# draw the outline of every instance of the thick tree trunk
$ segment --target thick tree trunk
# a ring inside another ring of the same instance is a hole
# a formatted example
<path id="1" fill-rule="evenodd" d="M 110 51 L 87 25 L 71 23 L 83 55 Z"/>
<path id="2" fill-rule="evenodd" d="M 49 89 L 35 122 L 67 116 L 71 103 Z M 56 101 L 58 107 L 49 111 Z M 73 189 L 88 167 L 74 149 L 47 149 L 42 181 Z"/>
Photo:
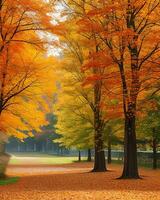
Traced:
<path id="1" fill-rule="evenodd" d="M 129 29 L 132 29 L 135 34 L 132 39 L 129 43 L 128 48 L 130 52 L 131 59 L 131 63 L 130 67 L 131 71 L 131 85 L 129 88 L 127 84 L 125 72 L 123 66 L 123 59 L 122 62 L 122 66 L 120 66 L 122 80 L 123 86 L 123 94 L 125 121 L 125 127 L 124 146 L 124 167 L 123 172 L 121 178 L 128 179 L 137 179 L 139 178 L 137 162 L 137 147 L 136 142 L 137 144 L 136 137 L 136 111 L 137 99 L 141 84 L 140 85 L 139 74 L 140 67 L 139 64 L 139 58 L 138 39 L 139 35 L 137 34 L 135 29 L 136 25 L 135 19 L 133 13 L 134 12 L 132 8 L 131 2 L 128 0 L 127 16 L 126 19 L 127 24 L 126 24 Z"/>
<path id="2" fill-rule="evenodd" d="M 95 112 L 95 150 L 94 163 L 94 167 L 92 171 L 95 172 L 105 172 L 106 170 L 105 151 L 104 153 L 104 140 L 103 135 L 101 122 L 100 118 L 99 109 L 98 112 Z"/>
<path id="3" fill-rule="evenodd" d="M 87 161 L 90 162 L 92 161 L 91 150 L 92 149 L 88 149 L 88 154 Z"/>
<path id="4" fill-rule="evenodd" d="M 105 154 L 105 152 L 104 151 L 100 151 L 96 149 L 95 150 L 95 154 L 94 169 L 91 171 L 96 172 L 105 172 L 106 170 Z"/>
<path id="5" fill-rule="evenodd" d="M 111 138 L 109 136 L 108 141 L 108 154 L 107 158 L 108 164 L 111 164 L 112 160 L 111 155 L 111 141 L 110 140 Z"/>
<path id="6" fill-rule="evenodd" d="M 155 137 L 153 140 L 153 169 L 157 169 L 157 142 Z"/>
<path id="7" fill-rule="evenodd" d="M 125 121 L 125 130 L 124 147 L 124 166 L 122 176 L 119 178 L 126 179 L 137 179 L 139 178 L 137 162 L 137 151 L 136 140 L 135 123 L 135 116 L 130 113 L 126 116 Z"/>
<path id="8" fill-rule="evenodd" d="M 79 149 L 78 156 L 78 161 L 81 162 L 81 151 Z"/>
<path id="9" fill-rule="evenodd" d="M 106 166 L 105 155 L 103 144 L 103 136 L 101 132 L 99 132 L 95 134 L 95 156 L 94 163 L 94 167 L 92 171 L 95 172 L 105 172 L 106 170 Z"/>

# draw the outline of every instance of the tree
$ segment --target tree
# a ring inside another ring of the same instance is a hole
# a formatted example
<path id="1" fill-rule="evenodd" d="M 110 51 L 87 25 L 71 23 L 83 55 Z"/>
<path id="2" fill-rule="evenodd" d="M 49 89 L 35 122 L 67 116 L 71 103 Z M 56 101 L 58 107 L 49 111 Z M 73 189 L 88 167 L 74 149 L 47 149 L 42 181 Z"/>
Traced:
<path id="1" fill-rule="evenodd" d="M 10 0 L 2 1 L 0 3 L 0 49 L 0 105 L 1 131 L 13 133 L 15 132 L 13 130 L 7 131 L 7 128 L 14 126 L 16 131 L 20 128 L 15 127 L 11 122 L 13 120 L 17 120 L 23 125 L 27 126 L 27 122 L 28 118 L 25 106 L 30 105 L 29 107 L 33 110 L 38 110 L 38 106 L 35 103 L 37 97 L 37 102 L 42 100 L 38 99 L 43 93 L 43 91 L 48 92 L 54 84 L 49 84 L 48 79 L 48 72 L 53 70 L 49 68 L 50 64 L 54 62 L 51 58 L 44 57 L 44 50 L 43 46 L 44 42 L 39 36 L 37 30 L 45 30 L 49 25 L 49 20 L 50 18 L 46 16 L 50 9 L 47 3 L 39 1 L 34 2 L 30 0 L 27 5 L 24 1 L 15 1 L 14 5 Z M 11 120 L 11 121 L 6 123 L 5 117 Z M 42 12 L 40 11 L 41 6 L 45 6 Z M 34 99 L 31 95 L 31 91 L 34 92 Z M 35 112 L 35 116 L 38 111 L 40 115 L 40 110 Z M 31 123 L 35 128 L 35 124 Z M 41 88 L 45 86 L 46 83 L 46 88 Z M 41 121 L 39 116 L 39 122 Z M 52 79 L 54 77 L 51 75 Z M 33 119 L 32 116 L 29 117 Z M 37 122 L 37 127 L 39 124 Z"/>
<path id="2" fill-rule="evenodd" d="M 97 79 L 97 77 L 103 74 L 103 68 L 102 70 L 94 68 L 94 70 L 89 66 L 87 65 L 88 59 L 94 59 L 93 54 L 98 51 L 99 53 L 99 48 L 96 42 L 96 39 L 94 43 L 89 43 L 89 37 L 85 39 L 80 35 L 76 29 L 75 12 L 73 16 L 69 16 L 65 22 L 65 30 L 61 32 L 60 37 L 61 41 L 67 46 L 72 57 L 68 57 L 68 53 L 66 59 L 68 63 L 68 59 L 72 59 L 72 62 L 76 63 L 79 68 L 78 68 L 72 63 L 70 64 L 70 68 L 66 70 L 72 73 L 74 79 L 79 80 L 77 81 L 85 86 L 89 84 L 91 85 L 89 93 L 84 87 L 78 88 L 79 87 L 74 88 L 78 91 L 78 94 L 84 103 L 88 104 L 93 114 L 93 121 L 92 126 L 94 127 L 95 135 L 94 141 L 95 147 L 95 165 L 93 171 L 106 171 L 106 167 L 105 158 L 104 148 L 103 133 L 105 124 L 107 120 L 105 122 L 104 115 L 105 111 L 102 111 L 101 106 L 103 99 L 104 101 L 104 96 L 102 91 L 103 86 L 102 81 Z M 75 25 L 75 28 L 72 29 L 70 25 L 71 23 Z M 76 37 L 80 37 L 78 42 Z M 86 78 L 85 82 L 84 80 L 87 74 L 87 80 Z M 65 61 L 65 69 L 67 69 Z M 94 76 L 88 77 L 90 74 Z M 74 85 L 70 80 L 70 84 Z M 79 70 L 82 68 L 82 71 Z M 60 23 L 63 24 L 64 26 L 64 23 Z M 66 56 L 66 54 L 63 55 Z M 93 34 L 95 33 L 90 33 Z"/>
<path id="3" fill-rule="evenodd" d="M 159 132 L 160 128 L 160 115 L 159 111 L 160 107 L 160 100 L 159 96 L 155 95 L 150 97 L 148 97 L 148 101 L 146 109 L 144 109 L 144 117 L 139 119 L 139 123 L 138 130 L 139 134 L 138 135 L 142 142 L 145 135 L 145 144 L 147 144 L 152 148 L 153 154 L 153 169 L 157 169 L 157 152 L 159 147 L 160 141 L 160 136 Z"/>
<path id="4" fill-rule="evenodd" d="M 60 138 L 53 141 L 60 143 L 63 147 L 64 146 L 68 148 L 75 148 L 79 150 L 79 157 L 81 157 L 80 155 L 80 151 L 85 149 L 92 148 L 93 146 L 93 128 L 89 120 L 86 120 L 86 113 L 87 109 L 81 106 L 80 102 L 75 97 L 68 95 L 64 95 L 64 92 L 63 95 L 63 99 L 62 101 L 60 94 L 59 97 L 59 101 L 57 101 L 56 110 L 56 114 L 58 117 L 58 122 L 56 126 L 58 134 L 60 135 Z M 66 106 L 64 99 L 68 101 L 69 102 Z"/>
<path id="5" fill-rule="evenodd" d="M 110 84 L 112 81 L 112 92 L 118 86 L 122 87 L 121 93 L 122 97 L 122 103 L 125 122 L 124 152 L 124 170 L 121 178 L 139 178 L 137 163 L 136 127 L 136 120 L 138 108 L 137 109 L 138 97 L 144 96 L 140 93 L 145 91 L 150 85 L 155 83 L 157 75 L 154 71 L 159 72 L 158 68 L 159 62 L 159 34 L 157 34 L 159 30 L 159 17 L 156 12 L 159 8 L 159 1 L 143 1 L 139 2 L 132 0 L 121 1 L 117 0 L 118 1 L 83 1 L 77 2 L 73 1 L 69 1 L 70 4 L 77 12 L 76 7 L 81 8 L 82 12 L 78 12 L 79 30 L 84 36 L 84 33 L 94 33 L 90 39 L 94 42 L 96 40 L 100 50 L 108 55 L 108 59 L 104 61 L 105 65 L 112 71 L 113 76 L 110 76 L 111 72 L 107 73 L 105 71 L 105 75 L 98 76 L 99 81 L 105 79 L 107 87 L 108 79 L 110 78 Z M 98 66 L 92 64 L 92 69 Z M 113 80 L 117 75 L 117 81 Z M 114 71 L 114 67 L 116 67 L 117 71 Z M 146 73 L 149 69 L 150 73 Z"/>
<path id="6" fill-rule="evenodd" d="M 42 96 L 43 92 L 48 93 L 53 83 L 48 83 L 49 73 L 53 70 L 49 68 L 54 61 L 50 58 L 45 58 L 44 53 L 46 41 L 40 38 L 41 33 L 37 31 L 43 31 L 52 27 L 50 21 L 51 17 L 48 15 L 52 8 L 48 6 L 50 2 L 40 1 L 34 1 L 30 0 L 26 5 L 26 1 L 14 1 L 14 5 L 11 0 L 0 0 L 0 131 L 9 136 L 13 135 L 22 140 L 27 137 L 32 135 L 32 129 L 39 130 L 39 126 L 46 123 L 44 115 L 39 108 L 39 103 L 43 101 Z"/>
<path id="7" fill-rule="evenodd" d="M 3 70 L 0 77 L 1 83 L 0 93 L 1 97 L 1 118 L 0 123 L 1 131 L 5 132 L 9 134 L 13 134 L 19 130 L 25 130 L 28 126 L 36 129 L 36 125 L 38 127 L 43 124 L 45 120 L 42 112 L 39 108 L 40 103 L 44 104 L 44 100 L 39 98 L 44 95 L 44 91 L 49 94 L 52 86 L 54 87 L 54 84 L 50 84 L 48 81 L 49 76 L 48 75 L 48 71 L 52 72 L 52 69 L 48 69 L 48 63 L 52 63 L 54 61 L 49 58 L 44 59 L 43 54 L 39 53 L 37 55 L 37 50 L 35 50 L 30 47 L 30 50 L 26 45 L 23 52 L 19 53 L 20 52 L 13 52 L 11 57 L 8 49 L 7 55 L 7 61 L 1 57 L 2 61 L 1 66 Z M 34 91 L 34 98 L 30 93 Z M 31 110 L 35 114 L 30 115 Z M 11 127 L 16 130 L 14 132 Z M 23 59 L 21 56 L 23 53 Z M 34 123 L 36 119 L 37 123 Z M 20 122 L 20 125 L 16 124 Z M 51 75 L 52 79 L 54 77 Z"/>
<path id="8" fill-rule="evenodd" d="M 43 151 L 48 152 L 54 150 L 51 148 L 56 147 L 56 150 L 59 150 L 60 148 L 58 143 L 54 143 L 54 140 L 58 139 L 60 137 L 56 130 L 57 120 L 58 120 L 56 115 L 54 113 L 54 106 L 57 100 L 57 95 L 55 94 L 54 93 L 53 97 L 45 96 L 44 97 L 45 104 L 41 105 L 41 110 L 44 112 L 47 123 L 48 124 L 42 125 L 41 124 L 40 131 L 36 132 L 38 131 L 34 130 L 34 139 L 35 143 L 40 144 L 41 144 L 40 146 L 42 147 Z M 46 106 L 47 104 L 47 108 Z"/>
<path id="9" fill-rule="evenodd" d="M 51 23 L 50 21 L 51 17 L 49 17 L 48 12 L 49 14 L 52 10 L 51 1 L 43 1 L 39 0 L 33 1 L 34 0 L 29 0 L 27 4 L 24 0 L 21 1 L 15 0 L 14 3 L 10 0 L 0 0 L 0 34 L 0 53 L 2 54 L 4 49 L 5 51 L 7 47 L 7 46 L 16 43 L 17 45 L 23 43 L 32 44 L 36 46 L 41 47 L 42 46 L 42 42 L 38 36 L 39 35 L 34 32 L 51 28 Z M 28 32 L 30 36 L 28 38 Z"/>

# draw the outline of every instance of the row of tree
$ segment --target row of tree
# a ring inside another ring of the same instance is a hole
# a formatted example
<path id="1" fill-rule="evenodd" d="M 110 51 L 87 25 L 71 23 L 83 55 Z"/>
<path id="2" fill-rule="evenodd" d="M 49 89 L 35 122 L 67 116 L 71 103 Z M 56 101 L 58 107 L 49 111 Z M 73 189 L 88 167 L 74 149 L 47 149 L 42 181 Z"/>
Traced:
<path id="1" fill-rule="evenodd" d="M 61 87 L 59 87 L 59 100 L 57 104 L 58 128 L 63 137 L 59 140 L 63 145 L 70 146 L 74 145 L 78 148 L 90 148 L 94 147 L 95 151 L 94 167 L 92 171 L 106 171 L 105 155 L 104 152 L 106 134 L 109 139 L 111 132 L 124 144 L 124 168 L 121 178 L 139 178 L 137 162 L 137 136 L 146 141 L 151 141 L 156 153 L 159 141 L 159 98 L 158 94 L 160 89 L 159 75 L 160 71 L 160 25 L 160 17 L 158 13 L 160 6 L 159 0 L 144 0 L 140 1 L 134 0 L 117 0 L 113 1 L 97 0 L 94 1 L 90 0 L 62 0 L 57 3 L 61 9 L 61 20 L 57 19 L 59 28 L 56 34 L 59 35 L 60 45 L 64 52 L 61 57 L 61 61 L 56 67 L 61 79 Z M 110 144 L 110 140 L 108 140 L 108 147 Z M 107 134 L 103 133 L 107 130 Z"/>

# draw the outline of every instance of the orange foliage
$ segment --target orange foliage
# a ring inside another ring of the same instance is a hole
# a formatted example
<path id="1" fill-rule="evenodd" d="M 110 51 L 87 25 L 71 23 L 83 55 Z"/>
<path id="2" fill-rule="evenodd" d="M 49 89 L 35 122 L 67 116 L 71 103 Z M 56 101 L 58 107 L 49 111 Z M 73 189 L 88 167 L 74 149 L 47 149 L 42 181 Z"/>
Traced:
<path id="1" fill-rule="evenodd" d="M 51 17 L 47 14 L 52 11 L 52 6 L 47 1 L 39 0 L 30 0 L 26 2 L 25 0 L 15 0 L 14 3 L 10 0 L 1 0 L 0 3 L 0 76 L 0 131 L 5 133 L 8 135 L 14 135 L 20 139 L 30 136 L 33 129 L 38 130 L 41 125 L 46 123 L 45 118 L 45 113 L 43 113 L 39 107 L 39 104 L 45 104 L 42 95 L 50 95 L 53 90 L 54 82 L 49 83 L 49 78 L 53 79 L 51 66 L 54 62 L 54 59 L 46 58 L 44 45 L 48 43 L 39 37 L 40 31 L 51 30 L 52 25 L 51 22 Z M 28 134 L 22 133 L 22 130 L 27 130 Z"/>

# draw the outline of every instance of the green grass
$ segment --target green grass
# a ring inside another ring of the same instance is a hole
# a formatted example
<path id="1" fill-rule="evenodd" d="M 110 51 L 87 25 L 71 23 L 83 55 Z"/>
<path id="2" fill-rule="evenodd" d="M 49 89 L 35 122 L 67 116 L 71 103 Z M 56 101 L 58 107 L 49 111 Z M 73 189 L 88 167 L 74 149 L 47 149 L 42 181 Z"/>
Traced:
<path id="1" fill-rule="evenodd" d="M 27 164 L 34 165 L 52 165 L 65 164 L 69 164 L 73 163 L 78 162 L 78 156 L 76 157 L 61 156 L 51 155 L 44 153 L 15 153 L 17 154 L 12 154 L 9 164 L 16 165 L 23 165 Z M 149 162 L 142 163 L 144 162 L 138 162 L 139 166 L 142 167 L 148 168 L 152 168 L 152 162 L 147 163 Z M 112 160 L 113 165 L 114 164 L 118 164 L 122 165 L 123 163 L 123 161 L 121 160 Z M 82 162 L 85 162 L 87 159 L 84 157 L 82 157 Z M 160 169 L 159 163 L 158 166 Z"/>
<path id="2" fill-rule="evenodd" d="M 15 165 L 19 165 L 30 164 L 41 165 L 62 164 L 68 164 L 73 163 L 78 161 L 78 157 L 71 157 L 63 156 L 59 156 L 44 154 L 40 154 L 34 153 L 36 154 L 24 153 L 19 153 L 21 154 L 16 154 L 12 155 L 12 156 L 10 160 L 9 164 Z M 86 158 L 82 158 L 82 160 L 86 160 Z"/>
<path id="3" fill-rule="evenodd" d="M 9 177 L 11 178 L 1 179 L 0 180 L 0 186 L 9 185 L 7 184 L 12 184 L 16 183 L 19 179 L 19 177 Z"/>

